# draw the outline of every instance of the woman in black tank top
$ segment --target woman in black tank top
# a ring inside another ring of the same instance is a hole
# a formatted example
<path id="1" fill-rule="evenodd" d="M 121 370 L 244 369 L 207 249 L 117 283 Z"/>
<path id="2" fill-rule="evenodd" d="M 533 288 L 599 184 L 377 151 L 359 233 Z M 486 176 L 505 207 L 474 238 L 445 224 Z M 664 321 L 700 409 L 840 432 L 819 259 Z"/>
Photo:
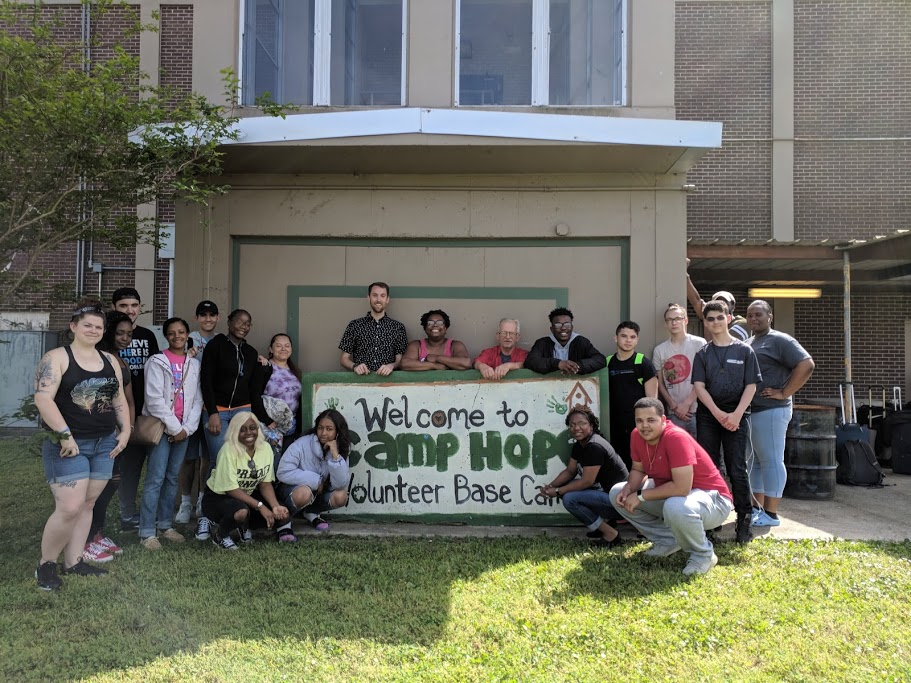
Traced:
<path id="1" fill-rule="evenodd" d="M 42 538 L 41 559 L 35 574 L 40 589 L 53 590 L 61 585 L 56 563 L 60 553 L 64 553 L 63 572 L 81 575 L 96 575 L 107 572 L 86 564 L 82 555 L 92 516 L 92 506 L 111 476 L 113 460 L 123 449 L 129 437 L 130 427 L 120 368 L 111 355 L 95 350 L 105 328 L 105 315 L 97 304 L 87 303 L 74 312 L 70 325 L 74 338 L 72 346 L 50 350 L 41 360 L 36 372 L 35 404 L 49 433 L 42 452 L 46 477 L 54 494 L 55 509 L 46 524 Z"/>

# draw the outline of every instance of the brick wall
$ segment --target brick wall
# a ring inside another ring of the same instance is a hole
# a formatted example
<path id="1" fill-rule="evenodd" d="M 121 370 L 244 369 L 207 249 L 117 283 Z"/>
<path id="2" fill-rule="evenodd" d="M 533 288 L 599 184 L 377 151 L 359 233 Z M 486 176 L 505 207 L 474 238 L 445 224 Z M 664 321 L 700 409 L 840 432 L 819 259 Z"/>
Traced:
<path id="1" fill-rule="evenodd" d="M 676 2 L 675 102 L 678 119 L 721 121 L 724 125 L 722 149 L 710 152 L 687 177 L 698 188 L 687 197 L 688 235 L 695 238 L 760 239 L 771 236 L 771 142 L 771 17 L 769 0 L 754 2 Z"/>
<path id="2" fill-rule="evenodd" d="M 867 238 L 911 225 L 911 200 L 907 194 L 911 183 L 911 141 L 865 141 L 863 138 L 911 138 L 911 3 L 906 0 L 795 0 L 795 137 L 823 140 L 795 142 L 795 236 L 800 239 Z"/>
<path id="3" fill-rule="evenodd" d="M 867 387 L 874 384 L 904 386 L 904 325 L 911 309 L 911 293 L 855 293 L 852 297 L 852 374 L 858 402 L 866 402 Z M 836 385 L 844 380 L 844 319 L 842 293 L 836 289 L 826 289 L 822 298 L 795 301 L 795 336 L 813 357 L 816 364 L 814 375 L 797 396 L 801 401 L 808 401 L 819 398 L 837 399 Z"/>

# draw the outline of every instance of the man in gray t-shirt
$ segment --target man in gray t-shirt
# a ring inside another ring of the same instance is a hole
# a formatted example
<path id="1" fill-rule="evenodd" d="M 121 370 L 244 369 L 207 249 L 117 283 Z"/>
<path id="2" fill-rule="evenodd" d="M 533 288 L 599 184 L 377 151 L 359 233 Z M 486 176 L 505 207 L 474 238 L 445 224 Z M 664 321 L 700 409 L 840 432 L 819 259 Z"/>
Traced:
<path id="1" fill-rule="evenodd" d="M 752 499 L 746 464 L 746 449 L 750 439 L 749 406 L 761 377 L 756 356 L 750 347 L 732 337 L 728 330 L 729 316 L 726 303 L 719 301 L 707 303 L 703 311 L 704 322 L 713 339 L 694 357 L 693 380 L 699 402 L 697 410 L 697 441 L 710 455 L 716 466 L 720 466 L 722 444 L 726 469 L 730 479 L 735 509 L 737 513 L 736 539 L 739 544 L 751 541 Z"/>

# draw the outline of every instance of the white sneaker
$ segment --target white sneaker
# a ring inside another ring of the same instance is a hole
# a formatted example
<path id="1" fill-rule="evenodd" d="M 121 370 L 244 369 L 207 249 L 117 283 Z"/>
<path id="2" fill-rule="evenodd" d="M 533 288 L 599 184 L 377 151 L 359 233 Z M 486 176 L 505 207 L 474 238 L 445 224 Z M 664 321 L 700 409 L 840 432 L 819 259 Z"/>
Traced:
<path id="1" fill-rule="evenodd" d="M 240 550 L 231 536 L 227 536 L 220 540 L 218 540 L 217 535 L 212 538 L 212 542 L 217 546 L 223 549 L 228 550 Z"/>
<path id="2" fill-rule="evenodd" d="M 195 536 L 196 540 L 204 541 L 209 540 L 211 535 L 210 526 L 210 521 L 205 517 L 200 517 L 198 521 Z"/>
<path id="3" fill-rule="evenodd" d="M 180 524 L 188 524 L 190 521 L 191 515 L 193 511 L 193 506 L 191 502 L 187 501 L 181 503 L 178 511 L 175 517 L 175 523 Z"/>
<path id="4" fill-rule="evenodd" d="M 653 544 L 651 548 L 644 553 L 645 556 L 653 558 L 660 558 L 667 557 L 681 550 L 680 546 L 678 545 L 669 546 Z"/>
<path id="5" fill-rule="evenodd" d="M 113 560 L 113 555 L 108 552 L 100 543 L 92 542 L 85 546 L 82 556 L 84 560 L 97 563 L 105 563 Z"/>
<path id="6" fill-rule="evenodd" d="M 688 575 L 705 574 L 711 570 L 718 562 L 718 557 L 713 553 L 709 561 L 706 562 L 705 560 L 691 557 L 687 565 L 683 570 L 683 575 Z"/>

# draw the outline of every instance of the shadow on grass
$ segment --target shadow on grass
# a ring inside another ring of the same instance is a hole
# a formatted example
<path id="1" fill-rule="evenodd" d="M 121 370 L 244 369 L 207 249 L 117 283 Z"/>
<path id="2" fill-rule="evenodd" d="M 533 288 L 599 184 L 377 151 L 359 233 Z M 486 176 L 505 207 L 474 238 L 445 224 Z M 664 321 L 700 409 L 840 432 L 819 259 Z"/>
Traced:
<path id="1" fill-rule="evenodd" d="M 233 553 L 190 539 L 183 545 L 152 553 L 139 547 L 135 537 L 113 534 L 125 547 L 125 555 L 109 564 L 110 575 L 100 578 L 65 577 L 63 588 L 51 594 L 38 591 L 33 578 L 43 526 L 52 508 L 52 498 L 43 481 L 40 458 L 0 444 L 0 463 L 6 475 L 0 480 L 0 533 L 8 545 L 0 558 L 0 570 L 7 579 L 0 588 L 0 680 L 43 680 L 74 679 L 141 665 L 180 652 L 192 652 L 215 641 L 229 640 L 241 643 L 271 639 L 362 639 L 384 644 L 428 646 L 443 637 L 450 618 L 453 585 L 518 562 L 540 563 L 579 553 L 579 541 L 536 538 L 486 539 L 406 539 L 335 537 L 307 538 L 293 545 L 264 540 Z"/>

